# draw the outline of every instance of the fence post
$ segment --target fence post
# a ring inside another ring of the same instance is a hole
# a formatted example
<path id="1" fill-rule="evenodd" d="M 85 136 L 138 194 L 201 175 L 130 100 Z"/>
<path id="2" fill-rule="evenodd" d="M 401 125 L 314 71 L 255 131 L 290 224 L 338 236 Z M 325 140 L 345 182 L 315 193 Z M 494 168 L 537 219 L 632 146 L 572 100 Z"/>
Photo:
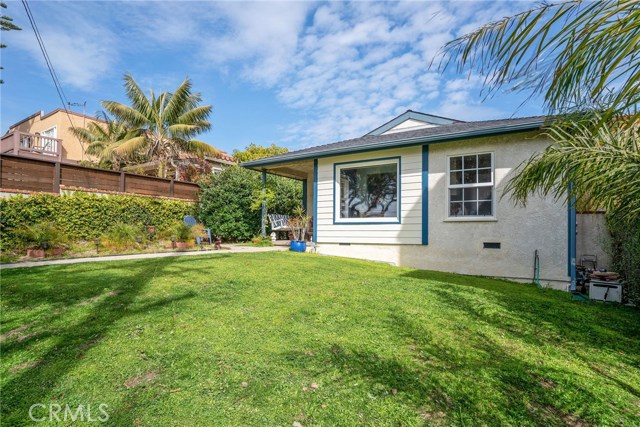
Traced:
<path id="1" fill-rule="evenodd" d="M 59 161 L 55 163 L 54 168 L 53 188 L 53 192 L 56 193 L 60 194 L 61 176 L 61 161 L 60 163 Z"/>
<path id="2" fill-rule="evenodd" d="M 170 197 L 174 197 L 174 179 L 171 179 L 170 182 Z"/>
<path id="3" fill-rule="evenodd" d="M 126 182 L 126 176 L 125 172 L 121 172 L 120 175 L 120 191 L 122 192 L 126 192 L 126 186 L 125 188 Z"/>

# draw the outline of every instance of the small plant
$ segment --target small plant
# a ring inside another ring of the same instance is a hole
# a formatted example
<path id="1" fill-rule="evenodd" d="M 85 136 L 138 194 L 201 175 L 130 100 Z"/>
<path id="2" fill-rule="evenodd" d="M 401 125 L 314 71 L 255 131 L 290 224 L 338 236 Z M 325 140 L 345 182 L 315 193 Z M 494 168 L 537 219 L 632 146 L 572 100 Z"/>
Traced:
<path id="1" fill-rule="evenodd" d="M 111 246 L 115 249 L 120 250 L 135 247 L 138 243 L 138 239 L 144 234 L 136 226 L 120 222 L 117 222 L 111 227 L 105 235 L 105 239 L 108 246 Z"/>
<path id="2" fill-rule="evenodd" d="M 191 227 L 187 225 L 182 222 L 178 222 L 175 226 L 173 230 L 173 234 L 178 242 L 187 242 L 193 239 L 194 237 Z"/>
<path id="3" fill-rule="evenodd" d="M 32 225 L 24 225 L 17 230 L 16 229 L 16 234 L 21 240 L 25 247 L 32 249 L 46 250 L 50 248 L 54 248 L 61 247 L 66 241 L 66 236 L 56 225 L 49 221 L 45 221 Z"/>
<path id="4" fill-rule="evenodd" d="M 305 212 L 303 208 L 299 206 L 294 210 L 293 215 L 289 219 L 288 225 L 291 229 L 293 236 L 293 241 L 304 241 L 306 237 L 306 234 L 310 218 Z"/>
<path id="5" fill-rule="evenodd" d="M 259 247 L 266 247 L 273 246 L 273 242 L 268 237 L 264 237 L 260 235 L 252 238 L 251 241 L 252 245 Z"/>

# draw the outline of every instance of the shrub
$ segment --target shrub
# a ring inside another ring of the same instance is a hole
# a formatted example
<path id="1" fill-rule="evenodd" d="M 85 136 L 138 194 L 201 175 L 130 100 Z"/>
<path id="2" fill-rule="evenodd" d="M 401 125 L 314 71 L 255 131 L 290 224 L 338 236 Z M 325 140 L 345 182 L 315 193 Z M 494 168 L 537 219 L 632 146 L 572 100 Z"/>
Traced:
<path id="1" fill-rule="evenodd" d="M 219 173 L 214 174 L 207 183 L 203 185 L 203 189 L 199 206 L 199 216 L 206 226 L 211 228 L 213 234 L 221 236 L 227 241 L 247 241 L 260 232 L 261 226 L 261 210 L 252 208 L 252 203 L 262 187 L 261 173 L 236 166 L 232 166 Z M 302 186 L 300 181 L 269 175 L 267 179 L 267 187 L 272 195 L 268 208 L 268 212 L 290 215 L 299 204 L 302 197 Z"/>
<path id="2" fill-rule="evenodd" d="M 33 225 L 45 221 L 49 221 L 57 226 L 69 239 L 88 240 L 104 235 L 116 223 L 121 222 L 142 228 L 147 225 L 154 225 L 159 230 L 165 229 L 187 215 L 194 215 L 196 206 L 193 202 L 125 195 L 102 196 L 90 193 L 75 192 L 69 195 L 35 194 L 27 197 L 19 195 L 0 200 L 0 245 L 3 251 L 10 251 L 20 245 L 20 240 L 14 232 L 23 225 Z"/>
<path id="3" fill-rule="evenodd" d="M 104 237 L 106 241 L 105 244 L 114 248 L 115 249 L 125 249 L 137 246 L 137 237 L 142 235 L 141 229 L 134 225 L 118 222 L 113 224 Z"/>
<path id="4" fill-rule="evenodd" d="M 273 246 L 273 243 L 270 238 L 266 237 L 267 238 L 263 238 L 261 235 L 257 235 L 259 236 L 256 236 L 251 239 L 251 243 L 255 246 L 260 247 L 266 247 Z"/>
<path id="5" fill-rule="evenodd" d="M 21 246 L 25 246 L 32 249 L 47 249 L 62 246 L 66 241 L 66 237 L 62 231 L 54 224 L 49 221 L 44 221 L 39 223 L 31 225 L 24 225 L 18 228 L 15 232 L 16 236 L 21 240 Z"/>
<path id="6" fill-rule="evenodd" d="M 608 227 L 612 237 L 611 241 L 610 254 L 612 258 L 612 270 L 620 274 L 625 281 L 630 301 L 640 308 L 640 217 L 634 221 L 622 220 L 617 217 L 613 214 L 609 214 L 607 218 Z"/>
<path id="7" fill-rule="evenodd" d="M 179 222 L 174 225 L 173 230 L 173 236 L 175 236 L 177 241 L 182 242 L 187 242 L 193 239 L 194 237 L 193 231 L 191 227 L 187 225 L 182 222 Z"/>

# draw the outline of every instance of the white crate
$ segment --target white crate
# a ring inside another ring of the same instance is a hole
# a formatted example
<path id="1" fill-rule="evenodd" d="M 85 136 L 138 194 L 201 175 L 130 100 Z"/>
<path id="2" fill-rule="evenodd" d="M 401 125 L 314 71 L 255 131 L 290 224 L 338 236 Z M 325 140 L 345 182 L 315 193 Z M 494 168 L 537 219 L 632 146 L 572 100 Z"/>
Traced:
<path id="1" fill-rule="evenodd" d="M 604 301 L 622 303 L 622 283 L 616 281 L 606 282 L 608 281 L 590 280 L 589 295 L 590 299 Z"/>

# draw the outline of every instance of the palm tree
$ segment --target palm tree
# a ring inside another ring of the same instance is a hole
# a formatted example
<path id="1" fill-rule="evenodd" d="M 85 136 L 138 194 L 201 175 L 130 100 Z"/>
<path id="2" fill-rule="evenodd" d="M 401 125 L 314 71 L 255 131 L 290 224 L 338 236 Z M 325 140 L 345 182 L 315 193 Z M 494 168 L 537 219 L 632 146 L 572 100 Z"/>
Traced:
<path id="1" fill-rule="evenodd" d="M 102 106 L 118 120 L 136 131 L 135 135 L 123 142 L 113 149 L 114 153 L 128 157 L 138 154 L 159 162 L 158 175 L 166 178 L 169 164 L 177 168 L 174 160 L 184 153 L 202 158 L 206 155 L 218 156 L 219 152 L 216 148 L 193 138 L 210 129 L 210 124 L 207 120 L 213 107 L 197 105 L 202 101 L 200 94 L 191 92 L 192 83 L 187 77 L 173 93 L 164 92 L 156 96 L 152 90 L 149 97 L 145 95 L 131 75 L 124 75 L 126 94 L 132 104 L 128 106 L 114 101 L 103 101 Z"/>
<path id="2" fill-rule="evenodd" d="M 637 0 L 629 0 L 585 2 L 577 0 L 557 3 L 543 3 L 526 12 L 491 23 L 450 42 L 443 47 L 444 58 L 440 65 L 443 70 L 455 62 L 459 71 L 470 71 L 483 76 L 488 96 L 503 88 L 518 91 L 527 91 L 533 96 L 543 96 L 547 112 L 554 117 L 546 133 L 555 143 L 544 152 L 523 163 L 507 187 L 515 201 L 525 203 L 530 194 L 554 195 L 567 201 L 575 198 L 585 203 L 606 207 L 623 220 L 636 221 L 640 216 L 640 147 L 638 140 L 640 89 L 640 11 Z"/>
<path id="3" fill-rule="evenodd" d="M 72 127 L 68 130 L 81 141 L 86 144 L 85 153 L 98 158 L 99 165 L 117 170 L 121 168 L 125 162 L 125 158 L 117 154 L 114 149 L 121 145 L 125 141 L 127 141 L 136 136 L 136 132 L 128 128 L 122 123 L 114 120 L 108 116 L 104 111 L 98 115 L 106 122 L 105 126 L 95 122 L 89 122 L 86 128 Z"/>

